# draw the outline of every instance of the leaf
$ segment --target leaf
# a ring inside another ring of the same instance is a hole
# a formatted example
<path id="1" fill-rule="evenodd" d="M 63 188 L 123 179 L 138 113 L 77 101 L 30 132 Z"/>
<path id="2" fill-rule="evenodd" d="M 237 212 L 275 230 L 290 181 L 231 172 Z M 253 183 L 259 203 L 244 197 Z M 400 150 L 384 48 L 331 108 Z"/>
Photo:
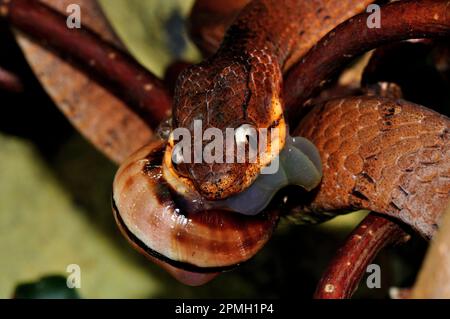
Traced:
<path id="1" fill-rule="evenodd" d="M 188 38 L 186 30 L 186 24 L 185 19 L 192 5 L 193 0 L 173 0 L 169 1 L 161 0 L 101 0 L 99 1 L 111 24 L 129 51 L 145 66 L 159 76 L 163 76 L 165 68 L 174 60 L 183 59 L 190 61 L 195 61 L 199 60 L 199 53 Z"/>

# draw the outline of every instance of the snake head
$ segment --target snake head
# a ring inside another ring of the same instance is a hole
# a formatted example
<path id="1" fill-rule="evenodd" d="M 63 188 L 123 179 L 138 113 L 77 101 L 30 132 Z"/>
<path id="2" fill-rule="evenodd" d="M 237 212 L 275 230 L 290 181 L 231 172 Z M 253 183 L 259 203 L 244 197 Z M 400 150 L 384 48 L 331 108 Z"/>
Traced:
<path id="1" fill-rule="evenodd" d="M 272 69 L 266 70 L 267 66 L 255 67 L 254 56 L 240 59 L 235 58 L 229 62 L 226 58 L 214 59 L 189 68 L 180 75 L 175 92 L 173 115 L 173 132 L 167 150 L 174 160 L 172 166 L 178 174 L 187 177 L 199 193 L 208 200 L 221 200 L 244 191 L 255 181 L 262 169 L 276 157 L 284 146 L 287 130 L 279 94 L 280 88 L 279 80 L 281 76 L 279 70 Z"/>
<path id="2" fill-rule="evenodd" d="M 212 201 L 205 200 L 189 183 L 187 178 L 178 175 L 165 165 L 172 160 L 167 151 L 168 144 L 161 140 L 154 141 L 131 156 L 121 165 L 115 177 L 113 187 L 113 209 L 116 222 L 123 234 L 136 249 L 166 270 L 181 282 L 192 285 L 202 284 L 212 279 L 220 272 L 231 269 L 253 257 L 269 240 L 279 220 L 280 212 L 274 209 L 265 209 L 268 203 L 279 188 L 292 183 L 311 189 L 319 183 L 321 176 L 320 157 L 315 148 L 309 141 L 301 138 L 290 139 L 280 155 L 280 168 L 272 175 L 262 175 L 245 191 L 224 200 Z"/>

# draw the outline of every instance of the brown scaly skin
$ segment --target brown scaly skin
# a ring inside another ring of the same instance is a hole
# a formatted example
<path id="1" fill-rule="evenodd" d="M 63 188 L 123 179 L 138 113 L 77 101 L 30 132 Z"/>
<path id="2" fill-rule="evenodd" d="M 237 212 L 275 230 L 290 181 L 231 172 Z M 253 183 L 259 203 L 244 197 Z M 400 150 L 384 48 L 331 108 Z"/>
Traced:
<path id="1" fill-rule="evenodd" d="M 326 33 L 341 23 L 362 11 L 375 0 L 362 0 L 358 1 L 350 0 L 342 1 L 337 4 L 335 1 L 314 0 L 299 4 L 291 0 L 283 2 L 292 8 L 287 17 L 271 10 L 269 20 L 257 13 L 253 14 L 263 21 L 264 29 L 278 28 L 271 33 L 285 38 L 289 48 L 289 57 L 283 69 L 285 71 L 302 56 L 306 54 Z M 196 0 L 190 16 L 190 30 L 191 36 L 198 46 L 209 55 L 215 53 L 219 48 L 226 32 L 244 7 L 252 1 L 248 0 Z M 276 31 L 286 23 L 292 26 L 288 33 L 277 34 Z M 291 21 L 286 21 L 288 17 L 293 17 Z M 268 8 L 273 8 L 269 3 Z M 275 25 L 270 21 L 276 21 Z"/>
<path id="2" fill-rule="evenodd" d="M 417 204 L 417 193 L 437 197 L 438 207 L 442 197 L 448 196 L 448 168 L 445 163 L 448 159 L 448 119 L 421 107 L 400 103 L 403 107 L 398 113 L 399 108 L 397 104 L 384 99 L 354 98 L 344 100 L 343 105 L 336 105 L 336 101 L 328 103 L 325 107 L 315 111 L 303 124 L 312 125 L 307 122 L 318 118 L 320 125 L 328 127 L 326 131 L 319 127 L 316 131 L 306 132 L 308 127 L 298 129 L 315 141 L 324 141 L 320 148 L 323 156 L 329 155 L 326 164 L 324 182 L 312 202 L 303 207 L 322 211 L 324 207 L 348 209 L 367 206 L 376 210 L 385 209 L 389 213 L 408 222 L 425 236 L 432 236 L 434 229 L 432 225 L 438 221 L 440 212 L 436 209 L 427 210 L 430 203 L 422 209 Z M 354 129 L 358 129 L 359 125 L 344 127 L 346 123 L 330 126 L 324 119 L 333 122 L 333 117 L 329 117 L 335 105 L 338 115 L 346 103 L 352 112 L 341 115 L 341 121 L 351 121 L 367 108 L 372 115 L 358 118 L 365 124 L 372 124 L 370 117 L 379 114 L 382 124 L 377 132 L 367 131 L 360 134 L 374 134 L 373 138 L 384 136 L 384 140 L 368 140 L 366 144 L 362 144 L 349 133 Z M 430 29 L 426 35 L 443 34 L 448 31 L 447 11 L 442 11 L 446 14 L 437 16 L 436 24 L 439 28 L 427 25 Z M 429 6 L 425 16 L 429 17 L 446 4 L 442 1 L 416 1 L 412 4 L 422 4 L 422 10 Z M 414 133 L 415 128 L 420 132 L 432 130 L 423 140 L 408 141 L 404 146 L 402 134 Z M 337 141 L 329 140 L 321 132 L 329 133 L 339 132 L 335 138 L 348 138 L 338 150 L 334 149 Z M 379 156 L 383 163 L 393 164 L 385 171 L 375 157 L 365 156 L 372 150 L 366 145 L 372 145 L 374 151 L 380 150 Z M 414 150 L 417 146 L 418 156 L 411 159 L 403 158 L 402 165 L 395 161 L 396 156 L 400 158 Z M 437 158 L 426 149 L 433 146 L 431 153 L 436 151 L 445 154 L 437 161 L 445 164 L 438 167 L 434 162 Z M 399 144 L 398 149 L 380 148 L 390 143 Z M 355 153 L 355 158 L 351 158 L 353 154 L 349 150 L 359 146 L 363 147 Z M 374 108 L 378 102 L 386 106 L 387 110 Z M 380 183 L 369 195 L 367 191 L 375 185 L 372 180 Z M 321 52 L 320 46 L 313 51 L 321 57 Z M 365 155 L 362 161 L 358 161 L 358 155 Z M 426 169 L 431 166 L 431 179 Z M 391 178 L 401 184 L 387 180 L 383 177 Z M 335 199 L 334 193 L 338 198 L 337 204 L 332 204 Z M 405 4 L 405 10 L 411 9 L 411 5 Z M 395 133 L 397 127 L 406 130 Z M 306 74 L 315 74 L 310 68 Z M 382 198 L 373 198 L 374 192 Z M 390 7 L 403 6 L 403 2 Z M 411 174 L 411 168 L 418 176 Z M 404 180 L 396 180 L 401 175 Z M 159 194 L 156 187 L 154 194 Z M 356 181 L 350 177 L 355 175 Z M 343 166 L 335 165 L 342 162 Z M 418 215 L 417 221 L 412 220 Z M 314 82 L 321 77 L 315 77 Z M 422 192 L 422 182 L 425 186 Z M 335 185 L 329 181 L 336 181 Z M 414 129 L 408 128 L 411 124 Z M 441 129 L 441 134 L 436 133 Z M 406 187 L 401 183 L 406 182 Z M 350 28 L 342 30 L 353 30 Z M 336 64 L 343 62 L 339 60 Z M 357 114 L 352 114 L 356 110 Z M 391 125 L 387 124 L 391 120 Z"/>
<path id="3" fill-rule="evenodd" d="M 440 216 L 446 207 L 450 191 L 450 120 L 446 117 L 423 107 L 400 100 L 396 101 L 372 97 L 356 97 L 331 101 L 320 107 L 315 108 L 300 124 L 296 133 L 309 138 L 319 149 L 323 163 L 324 176 L 318 192 L 312 201 L 302 208 L 306 211 L 323 212 L 365 209 L 387 214 L 401 220 L 411 226 L 426 238 L 431 238 L 436 231 Z"/>
<path id="4" fill-rule="evenodd" d="M 238 16 L 243 7 L 248 4 L 251 0 L 235 0 L 231 1 L 223 0 L 218 0 L 214 1 L 208 0 L 197 0 L 194 4 L 189 19 L 189 25 L 190 37 L 197 46 L 202 52 L 204 56 L 209 56 L 216 52 L 222 41 L 225 33 L 232 23 L 234 19 Z"/>

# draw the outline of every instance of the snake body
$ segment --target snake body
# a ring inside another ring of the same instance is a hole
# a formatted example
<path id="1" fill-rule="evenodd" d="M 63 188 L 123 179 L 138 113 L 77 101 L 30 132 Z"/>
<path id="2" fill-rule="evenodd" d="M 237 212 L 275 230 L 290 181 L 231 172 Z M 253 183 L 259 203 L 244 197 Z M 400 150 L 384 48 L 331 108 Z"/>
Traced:
<path id="1" fill-rule="evenodd" d="M 315 144 L 322 158 L 323 172 L 322 184 L 307 198 L 301 199 L 296 208 L 304 214 L 318 214 L 367 209 L 386 214 L 401 220 L 429 239 L 434 233 L 450 194 L 450 166 L 449 119 L 424 107 L 399 100 L 395 101 L 374 97 L 357 97 L 326 102 L 313 110 L 294 131 L 296 135 L 304 136 Z M 257 163 L 231 164 L 184 164 L 174 167 L 170 159 L 174 149 L 173 141 L 155 141 L 130 157 L 120 168 L 115 179 L 113 199 L 116 219 L 123 233 L 136 248 L 164 267 L 181 281 L 191 284 L 201 284 L 211 279 L 216 273 L 234 266 L 251 258 L 269 239 L 280 215 L 278 209 L 270 209 L 251 217 L 215 209 L 193 212 L 191 206 L 180 204 L 179 198 L 193 192 L 209 201 L 222 200 L 248 189 L 256 180 L 261 167 L 270 162 L 270 157 L 260 158 Z M 293 1 L 255 0 L 245 7 L 231 26 L 218 52 L 201 64 L 188 68 L 179 78 L 175 92 L 173 115 L 173 128 L 184 127 L 192 131 L 195 120 L 202 120 L 206 125 L 223 131 L 227 128 L 250 124 L 256 127 L 277 127 L 288 134 L 283 109 L 282 77 L 285 71 L 336 25 L 359 12 L 373 1 Z M 280 149 L 284 145 L 287 136 L 280 136 Z"/>
<path id="2" fill-rule="evenodd" d="M 313 199 L 300 209 L 304 211 L 319 212 L 328 212 L 364 209 L 387 214 L 401 220 L 427 238 L 432 237 L 438 226 L 440 215 L 448 204 L 450 189 L 450 121 L 447 117 L 421 106 L 401 100 L 396 101 L 375 97 L 356 97 L 334 100 L 314 109 L 298 126 L 297 133 L 310 139 L 319 149 L 323 163 L 324 176 L 318 190 Z"/>

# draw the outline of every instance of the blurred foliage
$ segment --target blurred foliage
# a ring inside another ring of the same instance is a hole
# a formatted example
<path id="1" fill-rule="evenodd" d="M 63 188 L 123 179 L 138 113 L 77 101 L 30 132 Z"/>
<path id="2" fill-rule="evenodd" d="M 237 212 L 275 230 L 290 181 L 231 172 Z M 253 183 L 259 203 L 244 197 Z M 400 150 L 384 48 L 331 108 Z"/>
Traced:
<path id="1" fill-rule="evenodd" d="M 151 0 L 100 0 L 103 9 L 113 27 L 123 42 L 133 55 L 144 65 L 159 76 L 163 76 L 165 68 L 174 60 L 183 59 L 189 61 L 198 61 L 199 57 L 199 53 L 192 43 L 189 41 L 186 29 L 185 17 L 188 13 L 194 0 L 171 0 L 167 1 Z"/>
<path id="2" fill-rule="evenodd" d="M 116 245 L 92 223 L 99 211 L 108 212 L 102 209 L 90 214 L 84 206 L 79 205 L 55 174 L 56 167 L 50 168 L 30 143 L 16 138 L 0 135 L 0 195 L 0 250 L 2 254 L 0 261 L 0 297 L 9 297 L 17 282 L 30 281 L 49 273 L 64 274 L 68 264 L 77 264 L 81 266 L 83 282 L 81 290 L 86 297 L 137 297 L 144 292 L 148 293 L 154 291 L 154 283 L 148 279 L 149 275 L 142 267 L 132 263 L 118 251 Z M 96 184 L 96 178 L 106 173 L 110 181 L 114 171 L 111 164 L 95 166 L 97 174 L 87 177 L 92 186 L 104 189 L 103 185 Z M 109 201 L 109 196 L 104 196 L 105 207 Z M 80 172 L 72 171 L 73 174 L 84 175 Z M 67 157 L 67 164 L 70 164 L 71 157 Z M 88 159 L 91 166 L 96 164 Z M 97 192 L 98 197 L 103 193 Z"/>

